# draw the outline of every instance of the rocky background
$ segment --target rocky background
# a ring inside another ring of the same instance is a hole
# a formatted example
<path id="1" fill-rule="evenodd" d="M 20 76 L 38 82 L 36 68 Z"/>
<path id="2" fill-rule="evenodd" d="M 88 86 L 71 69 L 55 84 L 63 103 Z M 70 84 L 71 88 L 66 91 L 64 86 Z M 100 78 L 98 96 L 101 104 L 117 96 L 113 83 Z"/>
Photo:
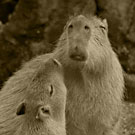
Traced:
<path id="1" fill-rule="evenodd" d="M 76 14 L 93 14 L 107 19 L 109 26 L 109 38 L 114 50 L 118 55 L 123 68 L 125 72 L 125 79 L 126 85 L 125 100 L 131 102 L 135 102 L 135 0 L 0 0 L 0 89 L 3 84 L 8 78 L 10 76 L 17 70 L 18 70 L 21 64 L 29 60 L 33 57 L 41 54 L 50 52 L 54 49 L 58 39 L 62 32 L 65 24 L 69 17 L 70 16 Z M 135 107 L 134 103 L 127 103 L 125 106 L 125 111 L 126 115 L 124 115 L 123 120 L 123 128 L 122 132 L 127 135 L 135 135 Z"/>

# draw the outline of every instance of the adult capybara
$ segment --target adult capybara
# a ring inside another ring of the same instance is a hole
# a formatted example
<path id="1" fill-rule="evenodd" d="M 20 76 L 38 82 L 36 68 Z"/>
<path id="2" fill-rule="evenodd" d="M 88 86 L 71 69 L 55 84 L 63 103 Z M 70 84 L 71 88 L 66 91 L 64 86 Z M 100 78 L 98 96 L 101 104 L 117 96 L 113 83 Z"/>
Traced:
<path id="1" fill-rule="evenodd" d="M 116 55 L 112 49 L 111 45 L 108 38 L 108 28 L 106 20 L 102 20 L 96 17 L 90 16 L 91 17 L 86 17 L 82 15 L 77 16 L 73 17 L 68 21 L 60 38 L 56 49 L 54 52 L 55 57 L 61 62 L 64 68 L 65 83 L 68 91 L 67 98 L 66 114 L 67 132 L 68 135 L 111 135 L 115 135 L 119 132 L 120 117 L 122 109 L 123 96 L 124 86 L 123 73 L 122 68 Z"/>
<path id="2" fill-rule="evenodd" d="M 41 59 L 40 56 L 31 61 L 24 65 L 22 69 L 15 73 L 5 84 L 0 94 L 0 135 L 66 135 L 65 126 L 65 114 L 66 94 L 66 88 L 64 84 L 64 80 L 62 70 L 62 66 L 57 60 L 53 59 L 46 58 L 46 60 Z"/>

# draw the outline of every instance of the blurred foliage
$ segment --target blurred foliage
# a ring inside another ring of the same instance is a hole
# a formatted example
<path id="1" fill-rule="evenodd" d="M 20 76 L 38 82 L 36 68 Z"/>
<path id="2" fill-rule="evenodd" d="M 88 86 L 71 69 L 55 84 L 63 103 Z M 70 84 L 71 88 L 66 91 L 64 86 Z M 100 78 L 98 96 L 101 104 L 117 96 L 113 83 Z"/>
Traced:
<path id="1" fill-rule="evenodd" d="M 117 53 L 121 63 L 125 72 L 134 76 L 135 70 L 135 8 L 135 0 L 67 0 L 20 0 L 1 0 L 0 3 L 0 56 L 0 85 L 3 85 L 3 83 L 12 73 L 18 69 L 23 62 L 27 61 L 33 57 L 37 55 L 45 53 L 50 52 L 54 49 L 58 39 L 62 32 L 63 28 L 67 21 L 69 17 L 75 14 L 92 14 L 100 16 L 102 18 L 107 18 L 108 23 L 109 27 L 109 38 L 115 52 Z M 132 76 L 128 77 L 126 75 L 126 85 L 127 87 L 126 100 L 135 101 L 135 97 L 132 95 L 135 95 L 135 79 Z"/>

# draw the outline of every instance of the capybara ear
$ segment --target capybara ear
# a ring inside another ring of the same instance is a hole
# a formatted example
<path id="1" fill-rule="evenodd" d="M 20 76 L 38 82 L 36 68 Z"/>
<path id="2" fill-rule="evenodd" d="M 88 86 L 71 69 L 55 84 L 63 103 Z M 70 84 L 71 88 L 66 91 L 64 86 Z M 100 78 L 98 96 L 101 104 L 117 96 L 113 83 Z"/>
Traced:
<path id="1" fill-rule="evenodd" d="M 56 65 L 60 67 L 62 66 L 60 62 L 56 59 L 52 59 L 55 65 Z"/>
<path id="2" fill-rule="evenodd" d="M 19 115 L 24 115 L 26 110 L 26 103 L 24 102 L 22 102 L 17 108 L 16 114 Z"/>
<path id="3" fill-rule="evenodd" d="M 44 121 L 44 119 L 49 117 L 51 115 L 51 111 L 49 106 L 48 106 L 42 105 L 44 106 L 40 106 L 38 109 L 37 116 L 36 114 L 36 119 L 43 121 Z"/>

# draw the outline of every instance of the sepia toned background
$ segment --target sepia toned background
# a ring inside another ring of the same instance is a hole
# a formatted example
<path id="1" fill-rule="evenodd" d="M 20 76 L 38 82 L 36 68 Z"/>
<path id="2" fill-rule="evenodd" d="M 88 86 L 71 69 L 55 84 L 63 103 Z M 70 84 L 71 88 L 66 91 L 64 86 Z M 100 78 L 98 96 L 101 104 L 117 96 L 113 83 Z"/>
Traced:
<path id="1" fill-rule="evenodd" d="M 114 50 L 118 55 L 120 61 L 122 65 L 124 72 L 126 87 L 125 100 L 131 102 L 135 102 L 135 0 L 0 0 L 0 89 L 3 84 L 15 71 L 19 69 L 21 64 L 29 60 L 34 56 L 53 51 L 60 35 L 62 34 L 63 28 L 67 21 L 70 16 L 78 14 L 91 14 L 96 15 L 102 18 L 106 18 L 108 22 L 109 28 L 109 38 Z M 134 104 L 129 104 L 124 108 L 128 112 L 125 119 L 127 124 L 124 125 L 124 134 L 130 134 L 135 135 L 135 115 L 135 108 Z M 127 133 L 130 129 L 131 133 Z"/>

